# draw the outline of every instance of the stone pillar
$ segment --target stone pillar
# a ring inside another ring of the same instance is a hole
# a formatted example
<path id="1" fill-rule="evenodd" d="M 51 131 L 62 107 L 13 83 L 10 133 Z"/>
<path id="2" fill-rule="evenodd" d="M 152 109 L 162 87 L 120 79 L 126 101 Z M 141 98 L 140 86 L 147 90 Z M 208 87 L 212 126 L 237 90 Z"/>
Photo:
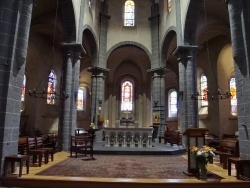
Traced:
<path id="1" fill-rule="evenodd" d="M 152 83 L 152 101 L 153 113 L 158 113 L 159 115 L 159 119 L 160 121 L 158 127 L 158 133 L 155 134 L 156 138 L 158 136 L 164 136 L 165 132 L 165 91 L 165 69 L 161 68 L 162 69 L 153 70 Z"/>
<path id="2" fill-rule="evenodd" d="M 62 93 L 60 118 L 59 120 L 58 137 L 59 137 L 58 142 L 58 147 L 59 151 L 69 151 L 70 145 L 71 139 L 70 141 L 70 136 L 75 134 L 76 122 L 76 105 L 75 88 L 77 85 L 77 81 L 79 85 L 79 70 L 76 70 L 77 68 L 79 69 L 79 53 L 84 52 L 83 48 L 81 44 L 71 43 L 63 43 L 62 45 L 64 52 L 63 76 L 61 93 Z"/>
<path id="3" fill-rule="evenodd" d="M 152 53 L 151 64 L 151 68 L 154 69 L 160 67 L 161 67 L 160 61 L 159 38 L 159 16 L 160 18 L 159 9 L 159 4 L 157 3 L 153 3 L 151 7 L 151 17 L 149 19 L 151 22 L 151 35 Z"/>
<path id="4" fill-rule="evenodd" d="M 33 0 L 9 0 L 7 1 L 0 1 L 0 42 L 1 40 L 0 47 L 0 121 L 1 119 L 0 128 L 0 176 L 2 176 L 3 168 L 3 164 L 5 156 L 18 152 L 18 141 L 20 122 L 21 98 L 21 90 L 25 68 L 26 59 L 28 42 L 33 5 Z"/>
<path id="5" fill-rule="evenodd" d="M 186 131 L 187 128 L 197 128 L 199 127 L 198 122 L 198 101 L 191 98 L 192 94 L 195 94 L 197 91 L 197 82 L 196 69 L 196 65 L 195 58 L 197 49 L 198 51 L 198 46 L 178 46 L 175 51 L 174 54 L 178 54 L 179 72 L 179 98 L 178 102 L 179 110 L 178 114 L 180 122 L 179 123 L 182 130 L 182 133 Z M 186 138 L 184 135 L 182 138 L 182 142 L 185 147 L 186 145 Z"/>
<path id="6" fill-rule="evenodd" d="M 91 122 L 93 122 L 98 128 L 102 128 L 103 124 L 103 122 L 98 121 L 98 116 L 103 116 L 103 106 L 105 98 L 104 99 L 105 93 L 105 73 L 109 71 L 108 69 L 104 69 L 99 67 L 92 67 L 87 70 L 91 72 L 92 72 L 91 93 Z M 102 140 L 102 136 L 101 131 L 97 131 L 96 134 L 96 141 L 100 141 Z"/>
<path id="7" fill-rule="evenodd" d="M 243 157 L 250 158 L 249 146 L 250 142 L 249 137 L 250 122 L 248 121 L 250 104 L 249 100 L 250 90 L 250 84 L 249 86 L 250 80 L 249 78 L 250 74 L 250 64 L 249 59 L 250 53 L 249 42 L 250 44 L 249 27 L 250 23 L 249 19 L 250 15 L 250 1 L 246 0 L 227 0 L 230 23 L 231 34 L 232 48 L 233 56 L 235 63 L 235 72 L 237 95 L 237 101 L 238 121 L 238 125 L 240 148 L 240 156 Z M 244 172 L 249 172 L 249 168 L 248 170 L 244 170 Z"/>
<path id="8" fill-rule="evenodd" d="M 105 66 L 106 68 L 106 64 L 107 56 L 106 58 L 107 44 L 107 35 L 108 21 L 110 18 L 110 16 L 108 14 L 108 4 L 107 6 L 106 2 L 101 2 L 100 22 L 99 43 L 99 52 L 97 65 L 104 68 Z"/>

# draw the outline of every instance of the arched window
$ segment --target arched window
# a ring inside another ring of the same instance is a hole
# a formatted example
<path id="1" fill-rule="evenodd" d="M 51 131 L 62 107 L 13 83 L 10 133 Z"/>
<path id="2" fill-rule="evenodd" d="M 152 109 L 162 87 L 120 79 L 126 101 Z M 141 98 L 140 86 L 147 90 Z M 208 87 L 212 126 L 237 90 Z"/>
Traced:
<path id="1" fill-rule="evenodd" d="M 121 111 L 132 111 L 133 109 L 133 83 L 129 81 L 124 81 L 121 85 Z"/>
<path id="2" fill-rule="evenodd" d="M 85 111 L 86 107 L 86 87 L 81 87 L 78 89 L 77 102 L 77 110 L 80 111 Z"/>
<path id="3" fill-rule="evenodd" d="M 56 74 L 54 70 L 51 70 L 51 71 L 48 77 L 48 81 L 47 96 L 47 104 L 54 105 L 55 103 L 55 95 L 56 89 L 55 91 L 56 81 Z"/>
<path id="4" fill-rule="evenodd" d="M 169 96 L 168 105 L 169 103 L 168 108 L 168 116 L 171 117 L 177 117 L 177 92 L 174 90 L 170 90 L 169 93 L 168 98 Z"/>
<path id="5" fill-rule="evenodd" d="M 200 93 L 203 98 L 203 100 L 201 100 L 201 106 L 208 106 L 208 97 L 207 93 L 208 89 L 207 84 L 207 78 L 205 74 L 203 74 L 205 73 L 201 74 L 200 85 Z"/>
<path id="6" fill-rule="evenodd" d="M 135 22 L 135 5 L 133 1 L 132 0 L 128 0 L 125 2 L 124 13 L 124 26 L 134 26 Z"/>
<path id="7" fill-rule="evenodd" d="M 26 82 L 26 76 L 24 75 L 22 86 L 21 97 L 21 112 L 24 111 L 25 107 L 25 96 Z"/>
<path id="8" fill-rule="evenodd" d="M 171 12 L 171 0 L 167 0 L 167 8 L 168 12 Z"/>
<path id="9" fill-rule="evenodd" d="M 24 75 L 22 86 L 21 100 L 23 103 L 25 100 L 25 95 L 26 81 L 26 76 Z"/>
<path id="10" fill-rule="evenodd" d="M 89 6 L 91 9 L 92 5 L 92 0 L 89 0 Z"/>
<path id="11" fill-rule="evenodd" d="M 237 95 L 236 88 L 236 84 L 235 77 L 232 77 L 230 80 L 230 85 L 231 101 L 231 113 L 233 116 L 237 116 L 237 98 L 236 93 Z"/>

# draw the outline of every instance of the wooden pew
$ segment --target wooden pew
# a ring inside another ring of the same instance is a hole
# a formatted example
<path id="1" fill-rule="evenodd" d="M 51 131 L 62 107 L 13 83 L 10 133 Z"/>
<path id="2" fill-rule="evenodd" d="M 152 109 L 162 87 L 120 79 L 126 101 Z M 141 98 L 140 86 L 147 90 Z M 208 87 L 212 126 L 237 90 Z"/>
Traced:
<path id="1" fill-rule="evenodd" d="M 224 139 L 226 140 L 221 140 L 220 143 L 219 149 L 218 149 L 214 151 L 215 155 L 219 155 L 220 157 L 220 163 L 224 164 L 223 165 L 223 169 L 227 169 L 228 167 L 228 166 L 227 162 L 229 157 L 239 157 L 239 143 L 237 139 Z"/>
<path id="2" fill-rule="evenodd" d="M 55 148 L 49 147 L 45 147 L 43 141 L 44 143 L 43 138 L 44 137 L 35 137 L 36 147 L 36 149 L 46 150 L 48 155 L 52 156 L 51 157 L 51 161 L 53 161 L 54 157 L 55 150 L 53 149 Z"/>

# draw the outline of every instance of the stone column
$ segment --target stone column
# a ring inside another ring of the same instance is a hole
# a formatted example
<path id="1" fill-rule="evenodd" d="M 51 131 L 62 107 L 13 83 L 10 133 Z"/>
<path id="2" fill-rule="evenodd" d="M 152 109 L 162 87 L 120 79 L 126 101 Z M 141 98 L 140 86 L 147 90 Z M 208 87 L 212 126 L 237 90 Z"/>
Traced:
<path id="1" fill-rule="evenodd" d="M 104 99 L 105 91 L 105 74 L 110 70 L 97 67 L 92 67 L 87 70 L 91 72 L 92 72 L 91 93 L 91 122 L 93 122 L 98 128 L 102 128 L 102 123 L 104 122 L 98 122 L 98 115 L 101 116 L 99 115 L 103 116 L 103 106 L 105 98 Z M 96 141 L 100 141 L 102 140 L 102 136 L 101 131 L 97 131 L 96 134 Z"/>
<path id="2" fill-rule="evenodd" d="M 153 70 L 152 83 L 152 101 L 153 113 L 158 113 L 160 122 L 158 126 L 158 130 L 156 129 L 157 132 L 155 136 L 164 136 L 165 132 L 165 91 L 165 70 L 164 68 L 160 68 L 162 69 Z"/>
<path id="3" fill-rule="evenodd" d="M 160 61 L 159 38 L 159 16 L 160 18 L 159 9 L 159 4 L 157 3 L 153 3 L 151 7 L 151 17 L 149 19 L 151 22 L 151 35 L 152 53 L 151 64 L 151 68 L 154 69 L 160 67 L 161 67 Z"/>
<path id="4" fill-rule="evenodd" d="M 99 52 L 97 65 L 100 67 L 106 67 L 106 63 L 107 57 L 106 58 L 107 44 L 107 35 L 108 21 L 110 18 L 110 16 L 108 14 L 108 4 L 107 6 L 106 2 L 101 2 L 100 22 L 99 43 Z"/>
<path id="5" fill-rule="evenodd" d="M 0 1 L 0 42 L 1 40 L 0 47 L 0 121 L 1 119 L 0 128 L 0 176 L 2 176 L 3 168 L 3 164 L 5 156 L 18 152 L 18 141 L 20 122 L 21 98 L 21 90 L 25 68 L 27 52 L 28 40 L 29 36 L 33 5 L 33 0 L 27 0 L 23 1 L 19 0 L 10 0 L 6 1 Z"/>
<path id="6" fill-rule="evenodd" d="M 84 52 L 83 48 L 81 44 L 71 43 L 63 43 L 62 45 L 64 52 L 63 76 L 62 83 L 62 87 L 61 91 L 62 95 L 61 102 L 61 109 L 59 123 L 58 138 L 59 136 L 58 143 L 58 147 L 59 151 L 69 151 L 70 145 L 71 139 L 70 141 L 70 136 L 75 134 L 76 120 L 76 107 L 75 88 L 77 84 L 76 82 L 77 80 L 79 85 L 79 72 L 80 71 L 75 69 L 79 68 L 79 52 Z M 72 119 L 75 118 L 74 120 Z"/>
<path id="7" fill-rule="evenodd" d="M 250 107 L 249 97 L 250 93 L 250 84 L 249 86 L 250 80 L 249 78 L 250 74 L 250 64 L 249 59 L 250 53 L 249 42 L 250 44 L 249 27 L 250 23 L 249 19 L 250 15 L 250 1 L 246 0 L 227 0 L 230 23 L 231 35 L 232 47 L 233 57 L 235 62 L 234 66 L 235 70 L 237 97 L 238 124 L 239 137 L 240 145 L 240 153 L 241 157 L 250 158 L 249 146 L 250 142 L 249 137 L 250 122 L 247 120 L 249 116 L 248 110 Z M 246 172 L 250 170 L 248 169 L 243 171 Z"/>
<path id="8" fill-rule="evenodd" d="M 197 82 L 196 69 L 196 65 L 195 58 L 197 49 L 198 51 L 198 46 L 178 46 L 175 51 L 174 54 L 178 54 L 179 72 L 179 98 L 178 102 L 179 110 L 178 114 L 179 118 L 178 119 L 182 122 L 179 122 L 182 133 L 188 128 L 197 128 L 199 127 L 198 122 L 198 101 L 191 98 L 192 94 L 195 94 L 197 91 Z M 182 142 L 185 147 L 186 145 L 186 138 L 184 135 L 182 138 Z"/>

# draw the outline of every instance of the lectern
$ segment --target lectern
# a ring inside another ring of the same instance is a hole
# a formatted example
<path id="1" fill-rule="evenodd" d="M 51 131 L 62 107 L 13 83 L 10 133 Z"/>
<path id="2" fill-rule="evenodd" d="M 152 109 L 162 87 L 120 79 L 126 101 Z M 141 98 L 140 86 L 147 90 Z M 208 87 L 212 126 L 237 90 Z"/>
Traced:
<path id="1" fill-rule="evenodd" d="M 188 156 L 188 173 L 191 175 L 199 172 L 197 164 L 194 157 L 192 157 L 190 147 L 197 146 L 195 147 L 201 148 L 204 144 L 205 146 L 205 133 L 209 131 L 209 129 L 205 128 L 189 128 L 182 134 L 186 136 L 187 136 L 187 140 Z"/>

